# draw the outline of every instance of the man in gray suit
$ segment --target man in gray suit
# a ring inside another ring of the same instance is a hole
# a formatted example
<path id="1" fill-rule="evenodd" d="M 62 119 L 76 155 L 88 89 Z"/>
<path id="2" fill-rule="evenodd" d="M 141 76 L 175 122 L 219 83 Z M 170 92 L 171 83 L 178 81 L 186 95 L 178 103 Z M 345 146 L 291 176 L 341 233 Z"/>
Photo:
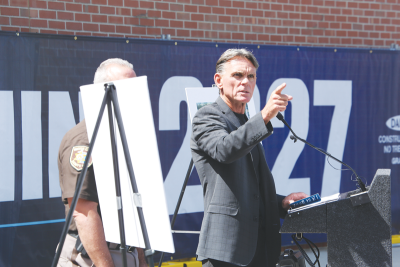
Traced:
<path id="1" fill-rule="evenodd" d="M 307 197 L 305 193 L 293 193 L 286 197 L 276 194 L 273 178 L 265 159 L 264 150 L 260 142 L 272 134 L 273 128 L 270 121 L 280 111 L 284 111 L 292 97 L 281 93 L 286 85 L 282 84 L 272 94 L 265 107 L 249 120 L 244 113 L 246 105 L 251 99 L 256 83 L 256 71 L 259 65 L 253 54 L 245 49 L 230 49 L 222 54 L 216 65 L 216 72 L 214 80 L 221 93 L 216 102 L 199 109 L 193 120 L 191 143 L 191 149 L 194 162 L 203 187 L 204 203 L 204 214 L 197 252 L 198 260 L 202 260 L 203 266 L 212 267 L 248 266 L 255 267 L 266 266 L 271 267 L 276 265 L 280 252 L 281 240 L 279 232 L 280 224 L 279 217 L 283 218 L 291 202 Z"/>

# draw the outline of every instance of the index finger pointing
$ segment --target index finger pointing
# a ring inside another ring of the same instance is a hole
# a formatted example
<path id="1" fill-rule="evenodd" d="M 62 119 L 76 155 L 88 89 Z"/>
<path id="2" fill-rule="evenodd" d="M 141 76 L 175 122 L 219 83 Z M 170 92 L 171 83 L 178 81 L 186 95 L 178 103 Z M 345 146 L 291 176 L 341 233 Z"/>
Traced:
<path id="1" fill-rule="evenodd" d="M 282 90 L 286 87 L 286 83 L 283 83 L 277 87 L 274 92 L 276 94 L 281 94 Z"/>

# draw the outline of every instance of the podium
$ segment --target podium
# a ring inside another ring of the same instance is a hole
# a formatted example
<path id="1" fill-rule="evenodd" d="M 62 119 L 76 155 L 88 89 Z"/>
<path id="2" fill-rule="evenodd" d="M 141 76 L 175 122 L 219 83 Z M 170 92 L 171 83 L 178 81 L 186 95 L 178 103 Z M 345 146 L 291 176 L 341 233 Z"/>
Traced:
<path id="1" fill-rule="evenodd" d="M 368 266 L 373 267 L 380 266 L 392 266 L 391 214 L 391 188 L 390 169 L 378 169 L 372 182 L 365 193 L 358 190 L 342 193 L 337 201 L 332 202 L 290 213 L 287 214 L 280 231 L 282 233 L 327 233 L 327 239 L 328 267 L 339 267 Z"/>

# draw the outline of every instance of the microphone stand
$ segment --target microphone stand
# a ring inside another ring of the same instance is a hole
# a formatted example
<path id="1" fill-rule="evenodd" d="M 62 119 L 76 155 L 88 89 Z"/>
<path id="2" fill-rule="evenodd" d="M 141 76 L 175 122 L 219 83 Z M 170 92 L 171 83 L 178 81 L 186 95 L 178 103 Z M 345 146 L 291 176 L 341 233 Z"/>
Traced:
<path id="1" fill-rule="evenodd" d="M 365 184 L 363 183 L 357 174 L 351 167 L 333 156 L 327 152 L 309 143 L 303 139 L 297 136 L 285 120 L 280 112 L 278 112 L 278 114 L 276 116 L 279 120 L 283 122 L 289 129 L 293 135 L 289 136 L 291 137 L 289 138 L 295 142 L 298 140 L 299 140 L 311 147 L 331 158 L 350 169 L 355 175 L 359 186 L 363 193 L 364 191 L 365 193 L 366 189 Z"/>

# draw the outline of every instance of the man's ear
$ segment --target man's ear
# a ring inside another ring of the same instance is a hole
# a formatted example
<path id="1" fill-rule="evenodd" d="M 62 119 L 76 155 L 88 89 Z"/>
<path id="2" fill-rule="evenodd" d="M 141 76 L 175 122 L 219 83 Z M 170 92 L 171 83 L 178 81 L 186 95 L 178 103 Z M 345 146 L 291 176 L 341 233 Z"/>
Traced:
<path id="1" fill-rule="evenodd" d="M 221 92 L 223 88 L 222 87 L 222 75 L 219 73 L 215 73 L 214 77 L 214 81 L 216 85 L 219 89 Z"/>

